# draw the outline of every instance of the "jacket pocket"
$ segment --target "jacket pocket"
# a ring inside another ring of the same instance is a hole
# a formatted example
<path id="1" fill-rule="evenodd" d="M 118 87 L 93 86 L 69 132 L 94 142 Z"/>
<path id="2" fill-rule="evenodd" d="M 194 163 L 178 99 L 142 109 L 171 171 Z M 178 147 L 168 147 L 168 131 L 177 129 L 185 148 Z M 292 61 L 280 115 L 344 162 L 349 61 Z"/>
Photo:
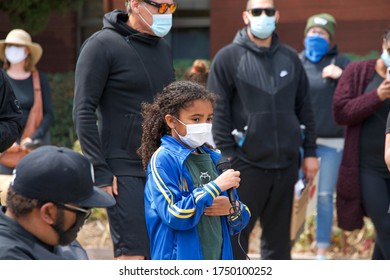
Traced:
<path id="1" fill-rule="evenodd" d="M 258 113 L 250 115 L 248 121 L 248 128 L 247 128 L 245 140 L 242 147 L 242 151 L 247 155 L 248 159 L 255 161 L 266 158 L 270 157 L 273 153 L 274 155 L 275 147 L 274 126 L 273 126 L 271 113 L 268 112 L 264 113 Z"/>
<path id="2" fill-rule="evenodd" d="M 128 114 L 124 116 L 124 128 L 123 126 L 124 132 L 123 137 L 121 143 L 121 148 L 122 150 L 126 150 L 129 155 L 131 159 L 137 158 L 138 160 L 138 156 L 136 152 L 136 151 L 140 146 L 141 142 L 142 130 L 141 123 L 142 117 L 138 114 Z"/>
<path id="3" fill-rule="evenodd" d="M 242 148 L 248 159 L 254 161 L 273 161 L 271 162 L 290 160 L 298 156 L 299 150 L 301 143 L 301 135 L 299 123 L 295 115 L 288 113 L 277 113 L 266 112 L 262 113 L 252 114 L 249 118 L 246 138 Z"/>

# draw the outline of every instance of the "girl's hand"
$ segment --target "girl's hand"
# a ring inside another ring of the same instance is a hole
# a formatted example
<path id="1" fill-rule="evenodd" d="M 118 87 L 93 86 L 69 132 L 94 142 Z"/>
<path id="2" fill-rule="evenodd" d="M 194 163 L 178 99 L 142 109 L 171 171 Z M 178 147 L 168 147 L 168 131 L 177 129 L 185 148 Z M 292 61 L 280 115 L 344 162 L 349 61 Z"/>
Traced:
<path id="1" fill-rule="evenodd" d="M 232 169 L 228 169 L 219 176 L 214 181 L 218 186 L 221 190 L 221 191 L 225 191 L 233 187 L 234 188 L 238 188 L 241 179 L 240 178 L 240 172 Z"/>
<path id="2" fill-rule="evenodd" d="M 232 208 L 232 206 L 227 196 L 219 196 L 214 199 L 213 203 L 210 207 L 206 207 L 204 213 L 205 215 L 210 216 L 222 216 L 229 215 L 230 213 L 230 208 Z"/>

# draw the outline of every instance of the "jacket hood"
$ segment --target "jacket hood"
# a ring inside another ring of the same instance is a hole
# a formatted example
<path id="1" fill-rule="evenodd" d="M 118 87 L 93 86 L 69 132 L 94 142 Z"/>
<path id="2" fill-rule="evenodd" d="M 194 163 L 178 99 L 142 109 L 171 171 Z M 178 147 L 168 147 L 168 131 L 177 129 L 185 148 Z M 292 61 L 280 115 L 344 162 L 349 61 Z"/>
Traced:
<path id="1" fill-rule="evenodd" d="M 333 47 L 329 49 L 326 55 L 331 55 L 333 56 L 338 54 L 339 53 L 337 45 L 334 45 Z"/>
<path id="2" fill-rule="evenodd" d="M 103 18 L 103 29 L 110 29 L 114 30 L 123 36 L 131 40 L 132 39 L 144 42 L 153 45 L 158 43 L 161 38 L 159 37 L 140 32 L 134 29 L 127 24 L 129 17 L 127 13 L 121 10 L 115 10 L 105 14 Z"/>
<path id="3" fill-rule="evenodd" d="M 279 40 L 278 36 L 274 31 L 272 35 L 271 34 L 272 38 L 271 45 L 269 48 L 257 46 L 249 37 L 247 33 L 247 28 L 249 27 L 245 27 L 240 30 L 237 33 L 233 41 L 233 43 L 237 44 L 253 52 L 261 54 L 271 54 L 275 52 L 278 49 L 279 45 Z"/>

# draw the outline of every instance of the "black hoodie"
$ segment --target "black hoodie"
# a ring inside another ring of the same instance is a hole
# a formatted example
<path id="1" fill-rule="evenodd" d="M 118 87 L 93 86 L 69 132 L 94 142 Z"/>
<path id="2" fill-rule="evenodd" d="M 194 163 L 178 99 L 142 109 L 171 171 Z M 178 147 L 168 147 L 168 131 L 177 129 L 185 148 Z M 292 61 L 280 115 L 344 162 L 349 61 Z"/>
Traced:
<path id="1" fill-rule="evenodd" d="M 297 54 L 293 49 L 279 43 L 278 36 L 274 32 L 270 48 L 260 47 L 254 44 L 249 38 L 245 27 L 237 33 L 234 42 L 219 51 L 213 61 L 209 75 L 208 88 L 220 96 L 214 113 L 213 126 L 213 134 L 216 145 L 226 157 L 237 157 L 254 166 L 271 169 L 276 168 L 284 168 L 299 160 L 299 146 L 303 146 L 305 157 L 316 156 L 315 149 L 315 127 L 308 88 L 307 77 Z M 247 126 L 246 140 L 240 149 L 231 134 L 233 128 L 243 131 L 245 126 Z M 306 127 L 303 144 L 300 127 L 301 123 Z"/>
<path id="2" fill-rule="evenodd" d="M 94 166 L 96 186 L 100 187 L 112 184 L 113 175 L 145 176 L 140 159 L 136 153 L 141 141 L 141 103 L 146 102 L 152 102 L 155 95 L 161 91 L 163 87 L 174 81 L 174 72 L 170 47 L 164 39 L 138 32 L 127 25 L 128 15 L 122 11 L 116 10 L 105 15 L 103 21 L 104 26 L 102 30 L 94 34 L 84 43 L 76 65 L 75 92 L 73 114 L 73 119 L 83 152 Z M 96 122 L 96 114 L 98 119 L 98 126 Z"/>

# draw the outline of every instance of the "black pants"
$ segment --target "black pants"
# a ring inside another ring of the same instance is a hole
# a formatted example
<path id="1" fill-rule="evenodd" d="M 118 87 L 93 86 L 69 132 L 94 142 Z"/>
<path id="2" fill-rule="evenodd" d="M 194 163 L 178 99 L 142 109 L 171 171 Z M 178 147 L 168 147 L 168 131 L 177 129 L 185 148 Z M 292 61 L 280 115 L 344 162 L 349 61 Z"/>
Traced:
<path id="1" fill-rule="evenodd" d="M 241 162 L 233 163 L 233 168 L 241 172 L 241 180 L 240 187 L 237 189 L 240 200 L 248 206 L 251 213 L 251 218 L 246 228 L 242 230 L 240 241 L 245 251 L 248 252 L 248 243 L 250 234 L 259 216 L 262 230 L 261 241 L 261 258 L 269 260 L 284 260 L 291 259 L 290 226 L 291 212 L 294 186 L 298 179 L 298 160 L 295 164 L 283 169 L 262 169 L 247 165 Z M 237 236 L 233 236 L 231 240 L 235 259 L 245 259 L 245 255 L 239 246 Z"/>
<path id="2" fill-rule="evenodd" d="M 107 211 L 109 219 L 110 231 L 113 242 L 114 250 L 114 256 L 118 257 L 122 255 L 140 255 L 150 258 L 149 247 L 149 240 L 145 222 L 144 199 L 144 194 L 145 178 L 128 176 L 117 176 L 118 188 L 118 196 L 115 196 L 116 202 L 114 206 L 107 208 Z"/>
<path id="3" fill-rule="evenodd" d="M 373 222 L 376 232 L 376 240 L 372 259 L 383 259 L 390 260 L 390 216 L 389 212 L 390 198 L 390 179 L 385 179 L 367 172 L 368 171 L 362 171 L 360 176 L 361 178 L 361 192 L 363 204 L 366 212 Z"/>

